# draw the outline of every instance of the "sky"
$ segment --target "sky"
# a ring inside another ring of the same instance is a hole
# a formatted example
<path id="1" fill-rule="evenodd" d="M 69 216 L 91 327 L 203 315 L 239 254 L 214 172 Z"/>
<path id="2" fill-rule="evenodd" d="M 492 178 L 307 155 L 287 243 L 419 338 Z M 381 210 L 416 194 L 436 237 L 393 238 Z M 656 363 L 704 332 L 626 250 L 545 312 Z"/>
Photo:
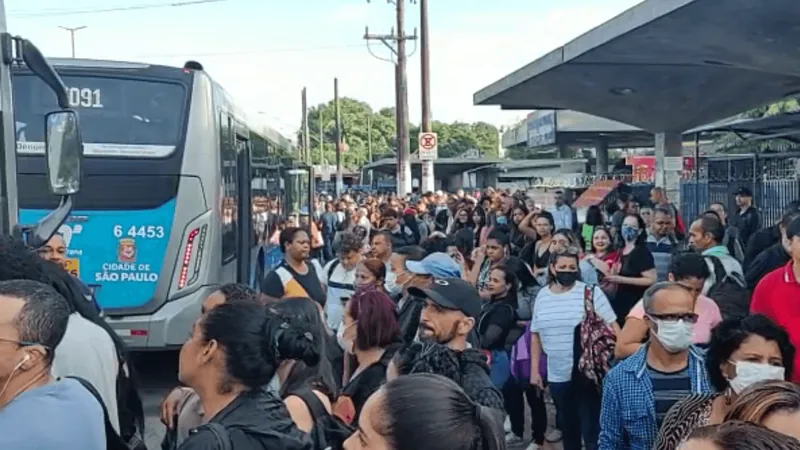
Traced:
<path id="1" fill-rule="evenodd" d="M 394 105 L 394 65 L 371 55 L 363 36 L 367 26 L 372 34 L 388 34 L 395 25 L 395 8 L 385 0 L 267 0 L 208 0 L 203 4 L 151 8 L 146 6 L 191 3 L 195 0 L 5 0 L 10 32 L 30 39 L 49 57 L 70 57 L 70 33 L 58 27 L 87 27 L 75 33 L 76 57 L 140 62 L 181 66 L 188 60 L 197 60 L 247 111 L 260 114 L 270 125 L 288 135 L 297 131 L 302 119 L 300 90 L 307 86 L 309 106 L 328 101 L 333 97 L 333 79 L 338 76 L 340 95 L 365 101 L 376 109 Z M 639 3 L 639 0 L 429 0 L 431 75 L 431 108 L 434 121 L 485 121 L 499 126 L 512 124 L 527 115 L 521 111 L 502 111 L 497 106 L 472 106 L 472 94 Z M 421 114 L 420 61 L 415 42 L 409 42 L 408 93 L 410 120 L 418 123 Z M 419 23 L 418 5 L 407 2 L 406 33 L 412 34 Z M 378 41 L 369 46 L 376 56 L 389 59 L 391 52 Z"/>

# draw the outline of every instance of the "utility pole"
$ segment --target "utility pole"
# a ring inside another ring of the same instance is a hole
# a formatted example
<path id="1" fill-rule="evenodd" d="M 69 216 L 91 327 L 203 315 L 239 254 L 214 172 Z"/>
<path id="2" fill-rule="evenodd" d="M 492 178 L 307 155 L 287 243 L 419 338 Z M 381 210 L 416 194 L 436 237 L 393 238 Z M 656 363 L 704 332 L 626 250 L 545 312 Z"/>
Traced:
<path id="1" fill-rule="evenodd" d="M 368 127 L 367 131 L 368 137 L 367 135 L 368 140 L 367 145 L 368 143 L 368 163 L 372 163 L 373 161 L 372 150 L 372 132 L 371 134 L 372 121 L 371 116 L 367 116 L 367 123 Z"/>
<path id="2" fill-rule="evenodd" d="M 319 142 L 318 140 L 320 155 L 320 159 L 319 163 L 324 166 L 326 163 L 324 155 L 324 137 L 323 120 L 322 109 L 321 104 L 318 110 L 318 120 L 319 138 Z"/>
<path id="3" fill-rule="evenodd" d="M 73 59 L 76 57 L 75 34 L 76 32 L 87 28 L 87 26 L 72 27 L 72 28 L 68 27 L 60 26 L 58 27 L 69 32 L 71 40 L 71 56 Z"/>
<path id="4" fill-rule="evenodd" d="M 411 177 L 410 150 L 408 100 L 406 63 L 407 65 L 406 41 L 416 39 L 416 32 L 412 35 L 405 35 L 405 0 L 388 0 L 396 6 L 396 14 L 397 30 L 392 30 L 390 35 L 370 35 L 368 27 L 363 38 L 368 41 L 380 41 L 392 51 L 396 70 L 395 82 L 396 98 L 396 113 L 397 131 L 396 135 L 397 149 L 397 194 L 403 196 L 409 194 L 411 190 Z"/>
<path id="5" fill-rule="evenodd" d="M 430 100 L 430 66 L 428 14 L 428 9 L 427 0 L 419 0 L 420 10 L 420 37 L 421 59 L 421 104 L 422 108 L 421 121 L 421 128 L 423 132 L 432 132 Z M 430 192 L 435 190 L 434 164 L 432 160 L 424 160 L 422 164 L 420 189 L 421 193 Z"/>
<path id="6" fill-rule="evenodd" d="M 312 164 L 311 157 L 308 117 L 307 96 L 307 89 L 305 86 L 302 90 L 302 116 L 303 138 L 302 146 L 303 150 L 302 159 L 306 164 Z"/>
<path id="7" fill-rule="evenodd" d="M 372 126 L 372 119 L 370 114 L 367 118 L 368 130 L 367 128 L 368 140 L 367 144 L 368 146 L 368 164 L 371 164 L 373 162 L 372 141 L 372 134 L 371 130 Z M 373 169 L 371 167 L 368 171 L 368 183 L 371 187 L 372 183 L 372 173 Z"/>
<path id="8" fill-rule="evenodd" d="M 338 78 L 334 78 L 334 83 L 335 120 L 335 127 L 336 141 L 335 145 L 336 165 L 336 175 L 335 194 L 338 199 L 341 196 L 343 188 L 343 177 L 341 159 L 342 144 L 341 123 L 339 96 L 339 91 Z"/>

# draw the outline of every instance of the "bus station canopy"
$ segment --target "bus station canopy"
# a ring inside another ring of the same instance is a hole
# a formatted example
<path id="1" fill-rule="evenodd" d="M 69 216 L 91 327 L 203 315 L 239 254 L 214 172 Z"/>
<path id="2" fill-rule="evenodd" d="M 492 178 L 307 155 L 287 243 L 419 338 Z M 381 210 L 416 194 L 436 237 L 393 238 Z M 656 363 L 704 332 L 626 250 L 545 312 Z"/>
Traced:
<path id="1" fill-rule="evenodd" d="M 732 132 L 747 140 L 756 140 L 778 138 L 789 140 L 796 142 L 800 142 L 800 113 L 791 113 L 755 119 L 743 119 L 739 118 L 729 119 L 693 129 L 686 133 L 690 135 L 694 133 L 721 132 Z"/>
<path id="2" fill-rule="evenodd" d="M 647 0 L 474 94 L 475 105 L 500 105 L 503 109 L 520 110 L 543 109 L 570 109 L 614 120 L 653 132 L 682 132 L 800 92 L 800 28 L 794 18 L 800 17 L 800 0 Z"/>

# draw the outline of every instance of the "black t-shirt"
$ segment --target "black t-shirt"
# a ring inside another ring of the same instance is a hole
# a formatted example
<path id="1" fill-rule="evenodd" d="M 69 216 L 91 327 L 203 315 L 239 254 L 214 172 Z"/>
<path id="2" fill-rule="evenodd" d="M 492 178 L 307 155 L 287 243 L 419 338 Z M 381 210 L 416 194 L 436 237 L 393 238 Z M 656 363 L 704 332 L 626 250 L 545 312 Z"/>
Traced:
<path id="1" fill-rule="evenodd" d="M 399 343 L 388 346 L 378 362 L 372 364 L 351 378 L 347 384 L 343 387 L 341 394 L 347 396 L 352 400 L 356 413 L 354 419 L 356 424 L 361 411 L 368 398 L 386 382 L 386 372 L 389 363 L 398 349 L 403 345 Z"/>
<path id="2" fill-rule="evenodd" d="M 325 306 L 326 296 L 321 281 L 314 265 L 309 260 L 306 264 L 309 270 L 304 274 L 300 274 L 293 269 L 290 265 L 283 261 L 278 267 L 268 273 L 262 282 L 261 289 L 262 293 L 270 297 L 277 299 L 288 297 L 308 297 L 322 305 Z M 281 278 L 279 271 L 285 271 L 289 273 L 292 279 L 285 283 Z"/>
<path id="3" fill-rule="evenodd" d="M 755 259 L 747 268 L 745 272 L 745 280 L 749 289 L 754 290 L 760 281 L 764 276 L 778 268 L 787 264 L 791 259 L 781 242 L 773 245 L 766 250 L 760 253 Z"/>
<path id="4" fill-rule="evenodd" d="M 756 207 L 749 207 L 744 213 L 736 212 L 731 218 L 732 225 L 736 226 L 740 231 L 741 238 L 744 242 L 748 242 L 751 236 L 761 228 L 761 215 L 759 211 Z"/>
<path id="5" fill-rule="evenodd" d="M 624 277 L 641 278 L 641 273 L 655 268 L 654 259 L 650 251 L 643 245 L 638 245 L 627 255 L 622 255 L 621 262 L 621 267 L 619 275 Z M 637 286 L 626 284 L 618 284 L 616 293 L 612 302 L 612 306 L 618 318 L 618 322 L 622 325 L 625 319 L 632 308 L 642 297 L 647 288 L 643 286 Z"/>
<path id="6" fill-rule="evenodd" d="M 516 313 L 514 308 L 507 304 L 499 303 L 492 303 L 484 306 L 478 325 L 478 331 L 481 341 L 481 348 L 487 350 L 501 350 L 505 348 L 507 338 L 510 332 L 515 326 Z M 500 335 L 493 338 L 491 342 L 487 342 L 486 333 L 492 325 L 499 327 L 502 331 Z"/>
<path id="7" fill-rule="evenodd" d="M 763 250 L 764 251 L 773 245 L 781 242 L 781 235 L 779 227 L 776 225 L 771 227 L 763 228 L 753 233 L 747 241 L 742 240 L 746 245 L 744 267 L 746 271 L 749 266 Z"/>

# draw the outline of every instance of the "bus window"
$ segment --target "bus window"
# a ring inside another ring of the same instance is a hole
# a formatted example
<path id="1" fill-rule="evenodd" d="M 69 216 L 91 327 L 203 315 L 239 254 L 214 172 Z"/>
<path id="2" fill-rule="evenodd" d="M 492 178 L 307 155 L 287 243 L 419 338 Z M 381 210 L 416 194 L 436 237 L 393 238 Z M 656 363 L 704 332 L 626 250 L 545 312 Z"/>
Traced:
<path id="1" fill-rule="evenodd" d="M 222 184 L 222 259 L 225 263 L 236 256 L 237 210 L 238 201 L 237 172 L 237 154 L 233 140 L 234 138 L 231 119 L 223 114 L 220 121 L 221 128 L 220 133 L 220 153 Z"/>

